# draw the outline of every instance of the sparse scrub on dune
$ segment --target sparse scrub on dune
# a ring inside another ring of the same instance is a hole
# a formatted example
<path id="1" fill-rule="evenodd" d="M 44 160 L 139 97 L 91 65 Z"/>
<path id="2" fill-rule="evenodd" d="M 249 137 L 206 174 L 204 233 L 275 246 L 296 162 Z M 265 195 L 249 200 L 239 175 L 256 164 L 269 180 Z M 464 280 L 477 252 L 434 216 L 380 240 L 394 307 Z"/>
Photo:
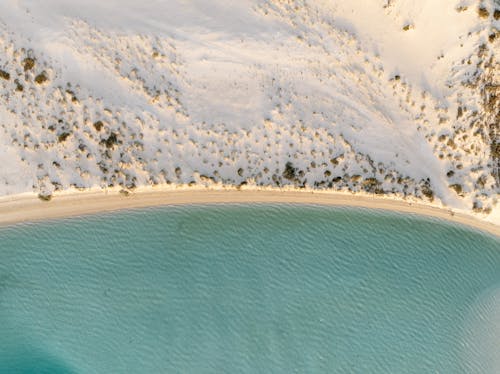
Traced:
<path id="1" fill-rule="evenodd" d="M 48 202 L 49 201 L 52 199 L 52 194 L 43 192 L 42 192 L 38 194 L 38 197 L 40 200 Z"/>
<path id="2" fill-rule="evenodd" d="M 10 73 L 7 72 L 7 71 L 0 69 L 0 78 L 4 79 L 5 80 L 10 80 Z"/>
<path id="3" fill-rule="evenodd" d="M 35 82 L 40 85 L 48 81 L 48 77 L 46 72 L 44 71 L 43 71 L 34 78 Z"/>
<path id="4" fill-rule="evenodd" d="M 76 103 L 80 102 L 79 101 L 74 92 L 75 91 L 69 90 L 71 89 L 66 89 L 65 93 L 70 96 L 71 102 Z"/>
<path id="5" fill-rule="evenodd" d="M 334 23 L 309 21 L 305 3 L 292 12 L 300 29 L 301 40 L 275 50 L 276 65 L 249 66 L 245 60 L 221 64 L 207 53 L 202 61 L 183 61 L 186 48 L 173 37 L 158 38 L 152 35 L 116 35 L 79 20 L 69 30 L 71 38 L 110 80 L 123 85 L 123 92 L 110 90 L 113 94 L 94 92 L 91 83 L 69 81 L 71 75 L 61 74 L 62 65 L 53 57 L 45 59 L 46 51 L 30 51 L 13 42 L 12 57 L 1 61 L 0 80 L 2 104 L 14 119 L 1 124 L 5 134 L 12 137 L 12 147 L 20 153 L 20 165 L 38 175 L 48 170 L 55 190 L 76 186 L 121 186 L 125 191 L 136 185 L 171 183 L 229 184 L 239 186 L 248 183 L 259 186 L 285 185 L 357 192 L 384 193 L 416 197 L 428 201 L 465 192 L 471 203 L 477 200 L 478 211 L 494 205 L 496 193 L 494 175 L 497 181 L 500 150 L 497 120 L 492 113 L 497 112 L 498 82 L 486 78 L 486 71 L 495 69 L 493 57 L 499 33 L 489 21 L 499 17 L 497 9 L 469 5 L 470 15 L 484 32 L 461 35 L 462 51 L 475 44 L 462 61 L 450 63 L 454 56 L 447 47 L 432 46 L 440 55 L 438 63 L 434 54 L 429 58 L 453 72 L 453 77 L 446 77 L 450 97 L 444 105 L 434 96 L 440 87 L 431 81 L 424 91 L 413 79 L 414 73 L 408 65 L 388 68 L 382 56 L 367 50 L 361 35 L 338 32 Z M 410 43 L 427 30 L 410 31 L 420 18 L 398 14 L 396 33 Z M 269 108 L 262 111 L 247 100 L 252 94 L 269 100 Z M 286 4 L 277 0 L 275 9 L 266 9 L 276 16 L 289 16 Z M 428 143 L 428 151 L 409 142 L 407 135 Z M 202 64 L 207 74 L 200 78 L 189 65 Z M 308 89 L 305 81 L 326 88 L 320 95 Z M 393 5 L 386 12 L 399 13 L 397 2 L 388 1 Z M 345 103 L 338 104 L 337 89 L 341 90 Z M 50 155 L 50 161 L 45 165 L 40 154 Z M 221 101 L 221 107 L 214 106 L 207 98 Z M 398 127 L 405 136 L 394 135 L 394 126 Z M 453 17 L 468 18 L 469 14 L 459 15 L 452 9 Z M 307 59 L 295 57 L 302 54 L 307 47 Z M 456 10 L 463 13 L 468 7 L 460 5 Z M 470 84 L 461 86 L 456 77 Z M 422 173 L 422 162 L 430 165 Z M 453 185 L 463 186 L 459 193 Z M 245 118 L 245 107 L 251 113 Z"/>
<path id="6" fill-rule="evenodd" d="M 24 87 L 17 78 L 16 80 L 15 78 L 14 82 L 16 86 L 16 91 L 18 92 L 22 92 L 24 91 Z"/>
<path id="7" fill-rule="evenodd" d="M 341 155 L 331 159 L 330 162 L 333 166 L 338 166 L 341 161 L 343 160 L 344 156 L 343 154 Z"/>
<path id="8" fill-rule="evenodd" d="M 182 176 L 182 169 L 180 167 L 176 167 L 174 171 L 177 178 L 180 179 Z"/>
<path id="9" fill-rule="evenodd" d="M 421 181 L 424 183 L 421 183 L 421 192 L 425 197 L 431 201 L 435 200 L 434 199 L 434 192 L 431 187 L 431 184 L 429 179 L 424 180 L 426 181 Z"/>
<path id="10" fill-rule="evenodd" d="M 473 212 L 478 213 L 487 213 L 488 212 L 488 208 L 484 209 L 482 203 L 478 201 L 474 201 L 473 204 L 472 208 Z M 485 211 L 486 209 L 486 212 Z"/>
<path id="11" fill-rule="evenodd" d="M 379 187 L 381 183 L 375 178 L 371 177 L 363 180 L 362 185 L 363 189 L 368 192 L 376 192 L 380 190 Z"/>
<path id="12" fill-rule="evenodd" d="M 104 144 L 108 149 L 112 148 L 119 143 L 117 134 L 113 132 L 111 132 L 109 136 L 101 141 L 101 144 Z"/>
<path id="13" fill-rule="evenodd" d="M 66 140 L 70 135 L 70 133 L 66 132 L 61 133 L 58 137 L 58 142 L 60 143 L 66 141 Z"/>
<path id="14" fill-rule="evenodd" d="M 102 121 L 99 120 L 99 121 L 94 122 L 93 126 L 96 130 L 97 131 L 101 131 L 104 125 Z"/>
<path id="15" fill-rule="evenodd" d="M 448 186 L 452 189 L 459 195 L 460 195 L 464 192 L 463 191 L 462 185 L 458 184 L 451 184 L 453 185 Z"/>
<path id="16" fill-rule="evenodd" d="M 351 182 L 356 183 L 358 183 L 362 178 L 362 176 L 358 174 L 355 174 L 350 177 Z"/>
<path id="17" fill-rule="evenodd" d="M 25 72 L 32 70 L 35 66 L 35 59 L 31 57 L 26 57 L 22 62 L 23 67 Z"/>
<path id="18" fill-rule="evenodd" d="M 297 174 L 297 170 L 289 160 L 285 165 L 285 168 L 282 175 L 283 175 L 284 178 L 291 181 L 295 181 L 297 177 L 296 172 Z"/>
<path id="19" fill-rule="evenodd" d="M 484 7 L 482 6 L 478 8 L 478 14 L 480 18 L 488 18 L 489 16 L 489 11 Z"/>

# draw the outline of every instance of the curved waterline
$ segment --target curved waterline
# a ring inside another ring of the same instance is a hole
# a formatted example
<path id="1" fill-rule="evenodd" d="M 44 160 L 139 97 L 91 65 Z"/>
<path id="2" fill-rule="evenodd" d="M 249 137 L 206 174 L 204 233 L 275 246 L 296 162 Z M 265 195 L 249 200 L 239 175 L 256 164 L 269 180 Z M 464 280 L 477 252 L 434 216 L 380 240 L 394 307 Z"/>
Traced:
<path id="1" fill-rule="evenodd" d="M 466 373 L 470 367 L 489 370 L 475 353 L 465 349 L 476 341 L 466 333 L 472 322 L 483 321 L 482 294 L 500 284 L 500 255 L 498 238 L 435 219 L 356 208 L 259 204 L 255 205 L 191 206 L 144 209 L 0 228 L 2 262 L 0 268 L 0 354 L 15 356 L 19 346 L 43 347 L 49 362 L 60 362 L 77 372 L 137 371 L 142 372 L 322 372 L 419 372 Z M 491 331 L 499 326 L 483 326 L 484 331 Z"/>
<path id="2" fill-rule="evenodd" d="M 480 220 L 470 214 L 466 214 L 435 206 L 402 200 L 373 195 L 329 192 L 325 193 L 311 191 L 266 189 L 256 190 L 242 190 L 231 188 L 219 190 L 207 189 L 140 189 L 132 194 L 122 194 L 117 191 L 105 191 L 101 190 L 59 194 L 53 201 L 44 202 L 31 195 L 19 195 L 0 199 L 0 225 L 76 216 L 127 209 L 169 205 L 197 204 L 238 203 L 271 203 L 310 204 L 335 206 L 364 207 L 434 217 L 472 227 L 496 235 L 500 237 L 500 225 Z"/>

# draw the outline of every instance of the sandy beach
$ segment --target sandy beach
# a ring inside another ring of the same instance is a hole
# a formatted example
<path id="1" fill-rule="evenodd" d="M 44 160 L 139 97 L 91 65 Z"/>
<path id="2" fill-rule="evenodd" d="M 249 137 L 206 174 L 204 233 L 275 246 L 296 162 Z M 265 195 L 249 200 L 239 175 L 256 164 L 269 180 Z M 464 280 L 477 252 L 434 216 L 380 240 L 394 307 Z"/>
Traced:
<path id="1" fill-rule="evenodd" d="M 102 212 L 167 205 L 194 204 L 241 203 L 285 203 L 359 207 L 379 209 L 430 216 L 469 226 L 495 235 L 500 236 L 500 226 L 476 218 L 470 215 L 456 212 L 446 209 L 418 203 L 375 196 L 357 195 L 345 193 L 328 193 L 305 191 L 293 191 L 270 189 L 257 190 L 253 189 L 246 190 L 228 189 L 163 189 L 141 189 L 132 193 L 121 193 L 117 190 L 109 191 L 91 191 L 56 194 L 51 201 L 43 201 L 31 194 L 11 196 L 0 199 L 0 225 L 8 225 L 17 223 L 78 216 Z"/>

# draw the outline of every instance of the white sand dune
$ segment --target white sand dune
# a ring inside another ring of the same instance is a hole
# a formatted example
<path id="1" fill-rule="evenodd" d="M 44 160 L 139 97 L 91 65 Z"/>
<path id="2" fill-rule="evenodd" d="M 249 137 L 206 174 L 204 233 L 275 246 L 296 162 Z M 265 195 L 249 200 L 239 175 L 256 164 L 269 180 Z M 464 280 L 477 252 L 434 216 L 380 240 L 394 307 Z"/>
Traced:
<path id="1" fill-rule="evenodd" d="M 498 126 L 500 76 L 496 51 L 500 50 L 500 6 L 496 0 L 399 0 L 347 1 L 215 0 L 209 1 L 93 0 L 77 3 L 60 0 L 6 0 L 0 2 L 0 196 L 31 192 L 46 194 L 77 188 L 139 187 L 166 184 L 202 183 L 201 178 L 235 186 L 245 183 L 266 187 L 296 186 L 319 190 L 363 192 L 415 197 L 498 220 L 500 136 Z"/>

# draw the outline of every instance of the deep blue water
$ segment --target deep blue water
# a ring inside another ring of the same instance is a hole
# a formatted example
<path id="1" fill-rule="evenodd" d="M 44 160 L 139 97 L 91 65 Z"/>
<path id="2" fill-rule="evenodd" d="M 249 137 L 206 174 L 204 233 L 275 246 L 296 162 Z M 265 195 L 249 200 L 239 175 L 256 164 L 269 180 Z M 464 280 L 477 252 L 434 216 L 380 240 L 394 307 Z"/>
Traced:
<path id="1" fill-rule="evenodd" d="M 500 373 L 500 239 L 474 230 L 433 219 L 360 209 L 283 205 L 220 205 L 157 208 L 0 228 L 0 373 L 431 373 Z"/>

